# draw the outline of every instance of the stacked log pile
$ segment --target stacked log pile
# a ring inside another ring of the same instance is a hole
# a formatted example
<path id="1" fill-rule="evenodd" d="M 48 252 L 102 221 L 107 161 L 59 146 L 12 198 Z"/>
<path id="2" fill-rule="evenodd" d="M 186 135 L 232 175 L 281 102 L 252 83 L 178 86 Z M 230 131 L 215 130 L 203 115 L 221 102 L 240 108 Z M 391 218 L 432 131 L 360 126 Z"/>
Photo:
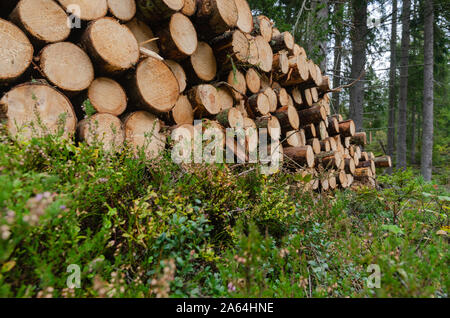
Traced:
<path id="1" fill-rule="evenodd" d="M 391 167 L 390 157 L 375 157 L 363 150 L 366 140 L 365 132 L 356 132 L 354 122 L 330 111 L 329 81 L 289 32 L 280 32 L 267 16 L 253 16 L 246 0 L 22 0 L 2 2 L 0 6 L 0 114 L 6 121 L 11 135 L 26 139 L 44 132 L 64 131 L 61 138 L 75 137 L 88 143 L 101 141 L 106 150 L 120 150 L 125 142 L 137 150 L 143 148 L 149 159 L 157 160 L 160 152 L 168 146 L 167 136 L 180 127 L 193 132 L 195 118 L 222 131 L 228 128 L 267 128 L 268 134 L 247 137 L 244 145 L 225 137 L 224 150 L 230 148 L 241 160 L 248 160 L 249 154 L 258 144 L 258 138 L 280 141 L 285 167 L 313 177 L 308 184 L 311 188 L 324 190 L 350 187 L 354 180 L 373 182 L 376 168 Z M 85 116 L 87 106 L 96 114 Z"/>

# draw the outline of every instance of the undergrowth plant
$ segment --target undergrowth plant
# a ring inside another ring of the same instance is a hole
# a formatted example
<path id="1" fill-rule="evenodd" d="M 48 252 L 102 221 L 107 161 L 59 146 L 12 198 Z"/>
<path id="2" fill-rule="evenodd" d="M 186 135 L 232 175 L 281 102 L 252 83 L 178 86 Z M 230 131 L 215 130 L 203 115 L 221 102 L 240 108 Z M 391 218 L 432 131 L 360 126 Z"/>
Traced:
<path id="1" fill-rule="evenodd" d="M 148 161 L 142 152 L 137 155 L 126 147 L 121 153 L 104 152 L 101 146 L 65 141 L 50 135 L 24 142 L 13 141 L 1 127 L 0 140 L 0 297 L 355 297 L 448 297 L 449 278 L 448 267 L 448 222 L 449 196 L 444 189 L 415 177 L 410 171 L 398 172 L 391 177 L 381 176 L 378 189 L 363 188 L 319 194 L 305 189 L 302 176 L 282 171 L 270 176 L 263 175 L 250 166 L 237 167 L 224 165 L 178 165 L 171 162 L 169 150 L 158 160 Z M 377 265 L 380 273 L 380 288 L 370 288 L 371 273 L 369 265 Z M 80 288 L 68 288 L 73 266 L 80 269 Z"/>

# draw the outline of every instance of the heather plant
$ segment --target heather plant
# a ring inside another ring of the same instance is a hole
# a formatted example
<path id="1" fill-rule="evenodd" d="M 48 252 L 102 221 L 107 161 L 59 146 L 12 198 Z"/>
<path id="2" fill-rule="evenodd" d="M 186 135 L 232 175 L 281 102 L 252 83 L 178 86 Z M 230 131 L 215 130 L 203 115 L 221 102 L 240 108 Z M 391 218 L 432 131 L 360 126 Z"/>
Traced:
<path id="1" fill-rule="evenodd" d="M 15 142 L 2 130 L 0 140 L 0 296 L 7 297 L 334 297 L 377 297 L 381 296 L 448 297 L 448 193 L 442 188 L 414 177 L 410 171 L 398 172 L 392 177 L 379 177 L 379 187 L 375 189 L 366 188 L 324 193 L 310 191 L 305 186 L 310 180 L 287 170 L 268 176 L 262 175 L 254 165 L 179 165 L 171 162 L 169 150 L 157 160 L 147 160 L 143 152 L 137 154 L 126 147 L 121 153 L 104 152 L 101 146 L 62 140 L 50 135 L 23 142 Z M 372 273 L 368 268 L 374 264 L 378 266 L 381 274 L 380 288 L 371 288 L 368 283 Z M 71 268 L 79 268 L 80 288 L 70 288 Z"/>

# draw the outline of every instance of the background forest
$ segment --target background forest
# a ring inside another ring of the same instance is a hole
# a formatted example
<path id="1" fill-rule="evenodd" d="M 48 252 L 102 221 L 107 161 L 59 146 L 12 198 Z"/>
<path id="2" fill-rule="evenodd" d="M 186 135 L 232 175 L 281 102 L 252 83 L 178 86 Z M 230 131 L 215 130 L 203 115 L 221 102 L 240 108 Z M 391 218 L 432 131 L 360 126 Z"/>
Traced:
<path id="1" fill-rule="evenodd" d="M 448 183 L 449 137 L 450 108 L 448 103 L 449 75 L 449 36 L 450 2 L 443 0 L 427 1 L 423 0 L 401 1 L 373 0 L 369 1 L 299 0 L 249 0 L 250 5 L 256 12 L 272 17 L 277 27 L 283 31 L 288 30 L 293 32 L 298 43 L 305 48 L 311 58 L 320 63 L 321 69 L 331 78 L 334 87 L 351 83 L 360 78 L 352 87 L 333 94 L 332 103 L 332 111 L 348 115 L 355 120 L 357 127 L 366 131 L 371 142 L 369 149 L 379 155 L 385 152 L 393 158 L 394 167 L 399 168 L 407 166 L 420 167 L 424 125 L 431 122 L 434 126 L 433 134 L 433 173 L 441 178 L 441 183 Z M 429 115 L 424 114 L 424 49 L 427 41 L 433 44 L 434 96 L 434 119 Z M 425 16 L 427 2 L 432 5 L 434 15 L 433 24 L 433 39 L 425 39 Z"/>

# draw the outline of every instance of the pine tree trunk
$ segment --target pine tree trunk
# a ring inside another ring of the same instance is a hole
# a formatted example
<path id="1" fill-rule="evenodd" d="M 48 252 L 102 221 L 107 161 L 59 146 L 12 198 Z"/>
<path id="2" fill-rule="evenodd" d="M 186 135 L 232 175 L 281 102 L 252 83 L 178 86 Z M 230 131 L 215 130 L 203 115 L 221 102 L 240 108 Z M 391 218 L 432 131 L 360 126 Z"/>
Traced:
<path id="1" fill-rule="evenodd" d="M 367 26 L 366 22 L 367 18 L 367 1 L 352 0 L 353 22 L 351 35 L 352 41 L 352 56 L 351 79 L 358 79 L 365 68 L 366 56 L 367 34 Z M 350 89 L 350 116 L 354 121 L 356 127 L 356 131 L 361 131 L 363 124 L 364 89 L 364 82 L 362 81 L 365 77 L 361 75 L 361 80 L 356 82 Z"/>
<path id="2" fill-rule="evenodd" d="M 407 127 L 407 105 L 408 71 L 408 63 L 410 40 L 410 12 L 411 0 L 403 0 L 402 17 L 402 42 L 401 47 L 400 80 L 399 114 L 398 127 L 397 161 L 397 168 L 406 168 L 406 153 L 407 147 L 406 143 Z"/>
<path id="3" fill-rule="evenodd" d="M 433 44 L 434 40 L 433 27 L 434 23 L 433 0 L 425 0 L 425 16 L 424 39 L 424 84 L 423 119 L 422 149 L 421 158 L 421 173 L 426 181 L 430 181 L 432 176 L 432 161 L 433 139 L 433 100 L 434 96 L 433 91 L 434 86 L 433 83 L 434 78 L 433 67 Z"/>
<path id="4" fill-rule="evenodd" d="M 388 128 L 387 153 L 390 157 L 394 157 L 395 145 L 395 134 L 396 112 L 396 86 L 395 88 L 396 80 L 396 64 L 397 30 L 397 0 L 393 0 L 392 19 L 391 35 L 390 52 L 390 56 L 389 91 L 389 109 Z M 387 171 L 389 174 L 392 173 L 392 169 L 390 166 Z"/>
<path id="5" fill-rule="evenodd" d="M 340 22 L 338 22 L 335 29 L 335 40 L 334 55 L 333 78 L 333 86 L 338 88 L 341 84 L 341 78 L 340 80 L 341 72 L 341 64 L 343 51 L 342 48 L 343 29 Z M 332 101 L 333 107 L 335 112 L 339 113 L 341 112 L 340 105 L 340 92 L 333 92 L 332 97 Z M 340 12 L 342 11 L 343 4 L 337 1 L 334 5 L 334 14 L 340 17 L 342 16 Z"/>
<path id="6" fill-rule="evenodd" d="M 324 30 L 328 29 L 328 5 L 329 0 L 320 0 L 321 7 L 317 14 L 322 30 Z M 323 72 L 327 70 L 327 61 L 328 45 L 326 37 L 319 44 L 320 54 L 322 58 L 320 62 L 320 68 Z"/>

